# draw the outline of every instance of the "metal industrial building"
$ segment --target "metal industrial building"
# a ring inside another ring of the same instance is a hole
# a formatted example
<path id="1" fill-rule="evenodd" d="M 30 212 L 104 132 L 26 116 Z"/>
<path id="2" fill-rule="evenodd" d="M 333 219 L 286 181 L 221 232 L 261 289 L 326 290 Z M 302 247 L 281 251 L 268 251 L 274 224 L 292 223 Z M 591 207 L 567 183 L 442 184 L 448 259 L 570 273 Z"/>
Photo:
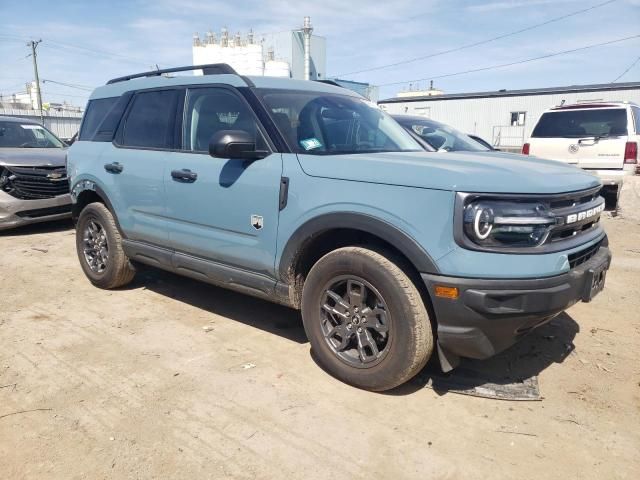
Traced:
<path id="1" fill-rule="evenodd" d="M 626 101 L 640 103 L 640 82 L 579 85 L 562 87 L 452 94 L 392 98 L 379 101 L 380 107 L 388 113 L 397 114 L 421 115 L 450 125 L 466 133 L 473 133 L 483 138 L 499 149 L 518 151 L 531 133 L 538 119 L 545 110 L 563 103 L 567 104 L 609 101 Z"/>
<path id="2" fill-rule="evenodd" d="M 251 30 L 247 35 L 237 34 L 231 35 L 226 27 L 222 29 L 220 35 L 210 31 L 202 39 L 197 32 L 193 38 L 192 52 L 194 65 L 217 63 L 227 63 L 241 75 L 268 76 L 312 80 L 331 80 L 348 89 L 352 90 L 373 101 L 378 101 L 378 87 L 368 83 L 336 78 L 326 78 L 326 38 L 312 34 L 313 28 L 308 17 L 304 17 L 302 28 L 295 30 L 261 34 L 255 34 Z M 193 73 L 201 74 L 200 70 Z"/>
<path id="3" fill-rule="evenodd" d="M 309 23 L 307 37 L 304 29 L 264 34 L 256 34 L 249 32 L 245 37 L 238 33 L 232 36 L 225 27 L 219 37 L 213 32 L 208 32 L 203 40 L 198 34 L 194 35 L 193 46 L 193 65 L 200 65 L 210 63 L 227 63 L 242 75 L 261 75 L 305 79 L 308 70 L 308 80 L 326 79 L 326 41 L 324 37 L 311 34 L 312 29 Z M 309 55 L 305 58 L 305 42 L 308 38 Z M 305 21 L 309 22 L 306 16 Z"/>

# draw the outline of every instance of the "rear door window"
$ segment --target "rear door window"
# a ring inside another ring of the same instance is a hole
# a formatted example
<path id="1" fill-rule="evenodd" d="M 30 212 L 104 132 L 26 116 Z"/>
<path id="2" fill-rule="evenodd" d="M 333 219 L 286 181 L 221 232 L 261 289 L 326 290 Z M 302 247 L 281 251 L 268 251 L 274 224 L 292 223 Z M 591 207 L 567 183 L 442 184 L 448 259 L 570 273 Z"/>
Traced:
<path id="1" fill-rule="evenodd" d="M 543 114 L 533 132 L 532 137 L 541 138 L 562 137 L 566 138 L 622 136 L 627 134 L 627 114 L 624 108 L 599 108 L 588 110 L 572 110 L 548 112 Z"/>
<path id="2" fill-rule="evenodd" d="M 142 148 L 167 149 L 173 148 L 175 117 L 178 94 L 178 90 L 163 90 L 161 91 L 140 92 L 135 95 L 124 123 L 124 128 L 121 142 L 123 146 Z"/>

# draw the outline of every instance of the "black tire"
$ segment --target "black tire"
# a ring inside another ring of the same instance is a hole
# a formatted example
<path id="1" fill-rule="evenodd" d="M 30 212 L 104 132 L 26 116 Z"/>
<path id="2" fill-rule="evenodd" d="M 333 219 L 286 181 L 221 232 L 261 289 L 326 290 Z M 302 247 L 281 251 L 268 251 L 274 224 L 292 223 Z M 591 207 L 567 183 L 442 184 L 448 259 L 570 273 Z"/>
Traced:
<path id="1" fill-rule="evenodd" d="M 81 267 L 91 283 L 100 288 L 111 289 L 123 286 L 131 282 L 135 275 L 135 269 L 123 251 L 121 236 L 113 216 L 104 204 L 97 202 L 88 205 L 80 212 L 76 227 L 76 248 Z M 97 235 L 90 234 L 90 230 L 98 232 L 103 246 L 100 250 L 101 260 L 90 263 L 91 253 L 97 250 L 94 239 Z"/>
<path id="2" fill-rule="evenodd" d="M 611 189 L 602 193 L 605 200 L 605 209 L 611 211 L 616 211 L 619 205 L 620 191 L 621 188 Z"/>
<path id="3" fill-rule="evenodd" d="M 404 271 L 386 255 L 363 247 L 344 247 L 328 253 L 313 266 L 304 283 L 302 299 L 302 315 L 305 330 L 318 363 L 333 376 L 351 385 L 371 391 L 384 391 L 405 383 L 419 372 L 426 364 L 433 351 L 433 335 L 428 314 L 419 291 Z M 346 319 L 347 305 L 358 304 L 346 300 L 340 303 L 338 297 L 344 281 L 347 281 L 343 298 L 351 299 L 350 288 L 356 293 L 364 291 L 368 301 L 385 307 L 376 309 L 384 314 L 368 323 L 363 334 L 352 331 L 357 319 L 360 327 L 364 327 L 364 320 L 352 312 Z M 372 321 L 380 326 L 384 317 L 389 336 L 372 328 Z M 369 349 L 360 334 L 376 341 L 376 351 Z M 348 345 L 355 348 L 345 347 L 345 339 L 341 332 L 345 332 L 349 338 Z M 328 304 L 341 312 L 329 312 Z M 339 321 L 344 324 L 336 326 Z M 334 333 L 339 328 L 340 332 Z"/>

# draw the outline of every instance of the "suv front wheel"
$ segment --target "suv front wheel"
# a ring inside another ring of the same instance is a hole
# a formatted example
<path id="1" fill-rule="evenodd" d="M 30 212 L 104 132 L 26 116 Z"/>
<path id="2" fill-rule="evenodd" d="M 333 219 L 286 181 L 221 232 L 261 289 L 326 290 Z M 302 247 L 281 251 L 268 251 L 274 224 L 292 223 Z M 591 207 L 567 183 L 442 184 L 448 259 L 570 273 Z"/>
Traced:
<path id="1" fill-rule="evenodd" d="M 100 288 L 109 289 L 116 288 L 128 284 L 133 278 L 135 274 L 135 269 L 123 251 L 121 237 L 114 218 L 112 214 L 104 204 L 96 202 L 88 205 L 81 211 L 76 227 L 76 247 L 81 266 L 85 274 L 93 284 Z"/>
<path id="2" fill-rule="evenodd" d="M 428 315 L 420 294 L 412 281 L 399 266 L 381 253 L 362 247 L 344 247 L 328 253 L 314 265 L 308 275 L 303 288 L 302 303 L 302 313 L 305 330 L 317 359 L 321 366 L 337 378 L 350 384 L 367 390 L 382 391 L 393 388 L 409 380 L 424 367 L 433 350 L 433 336 Z"/>

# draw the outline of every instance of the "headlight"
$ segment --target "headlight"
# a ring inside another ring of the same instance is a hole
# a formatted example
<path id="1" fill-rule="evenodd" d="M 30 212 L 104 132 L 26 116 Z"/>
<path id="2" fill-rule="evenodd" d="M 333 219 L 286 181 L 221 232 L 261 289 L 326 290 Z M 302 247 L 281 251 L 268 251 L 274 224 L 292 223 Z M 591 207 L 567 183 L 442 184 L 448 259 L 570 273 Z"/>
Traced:
<path id="1" fill-rule="evenodd" d="M 549 211 L 547 206 L 539 202 L 525 202 L 489 200 L 476 200 L 464 206 L 463 224 L 464 234 L 475 244 L 485 247 L 533 247 L 542 244 L 546 239 L 552 226 L 556 223 L 556 217 Z"/>

